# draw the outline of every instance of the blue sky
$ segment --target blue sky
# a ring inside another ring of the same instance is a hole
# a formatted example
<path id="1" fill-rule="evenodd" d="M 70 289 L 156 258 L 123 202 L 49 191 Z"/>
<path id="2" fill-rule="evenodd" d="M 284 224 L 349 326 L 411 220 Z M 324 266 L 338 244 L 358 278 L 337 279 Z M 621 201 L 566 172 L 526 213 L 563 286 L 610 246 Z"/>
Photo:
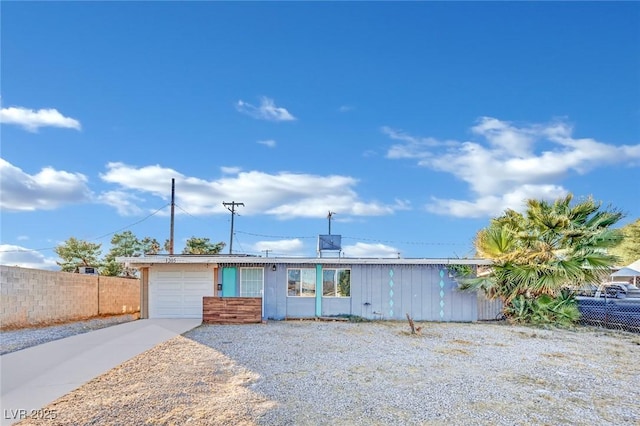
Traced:
<path id="1" fill-rule="evenodd" d="M 474 233 L 507 208 L 521 209 L 525 198 L 552 199 L 570 192 L 578 199 L 591 196 L 628 214 L 621 226 L 640 216 L 640 4 L 635 2 L 60 2 L 3 2 L 1 8 L 1 233 L 0 264 L 56 269 L 53 247 L 72 237 L 100 243 L 106 255 L 113 233 L 129 230 L 141 238 L 151 236 L 162 242 L 169 237 L 171 178 L 176 179 L 176 251 L 191 235 L 229 243 L 231 215 L 222 202 L 243 202 L 235 219 L 234 253 L 316 256 L 317 235 L 328 232 L 327 212 L 333 211 L 332 233 L 342 235 L 343 255 L 350 257 L 470 257 Z"/>

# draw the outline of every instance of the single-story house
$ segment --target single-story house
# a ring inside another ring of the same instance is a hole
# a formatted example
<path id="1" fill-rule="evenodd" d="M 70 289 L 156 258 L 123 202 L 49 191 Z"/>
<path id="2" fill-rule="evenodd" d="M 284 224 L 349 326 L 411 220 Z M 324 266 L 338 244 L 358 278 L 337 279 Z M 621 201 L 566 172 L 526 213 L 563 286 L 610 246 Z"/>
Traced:
<path id="1" fill-rule="evenodd" d="M 625 267 L 619 269 L 611 274 L 611 281 L 616 281 L 625 280 L 637 286 L 640 282 L 640 258 L 638 260 L 630 264 Z"/>
<path id="2" fill-rule="evenodd" d="M 338 316 L 357 316 L 369 319 L 405 319 L 407 313 L 416 321 L 475 321 L 480 319 L 478 310 L 479 302 L 477 293 L 459 290 L 452 265 L 469 265 L 473 267 L 491 264 L 487 259 L 407 259 L 323 257 L 313 258 L 275 258 L 240 255 L 154 255 L 154 256 L 118 258 L 118 260 L 140 271 L 141 281 L 141 318 L 203 318 L 203 297 L 219 297 L 223 298 L 246 297 L 262 298 L 262 319 L 308 318 Z"/>

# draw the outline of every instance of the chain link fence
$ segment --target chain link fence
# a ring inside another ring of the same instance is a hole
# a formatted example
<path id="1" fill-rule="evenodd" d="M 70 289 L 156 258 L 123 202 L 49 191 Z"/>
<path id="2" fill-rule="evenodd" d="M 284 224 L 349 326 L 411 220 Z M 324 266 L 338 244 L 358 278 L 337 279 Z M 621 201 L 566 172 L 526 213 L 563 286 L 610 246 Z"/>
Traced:
<path id="1" fill-rule="evenodd" d="M 601 297 L 577 297 L 578 305 L 580 311 L 582 315 L 580 322 L 581 324 L 640 333 L 640 298 L 614 298 L 604 295 Z"/>

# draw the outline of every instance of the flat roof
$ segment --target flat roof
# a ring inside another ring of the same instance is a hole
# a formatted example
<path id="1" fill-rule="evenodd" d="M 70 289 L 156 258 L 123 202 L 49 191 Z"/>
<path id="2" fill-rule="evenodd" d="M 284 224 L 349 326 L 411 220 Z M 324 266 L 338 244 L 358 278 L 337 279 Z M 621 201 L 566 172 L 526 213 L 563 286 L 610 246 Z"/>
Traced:
<path id="1" fill-rule="evenodd" d="M 493 264 L 489 259 L 473 258 L 360 258 L 338 257 L 268 257 L 241 255 L 182 255 L 157 255 L 137 257 L 117 257 L 116 261 L 125 263 L 132 267 L 146 267 L 161 264 L 285 264 L 321 264 L 378 265 L 489 265 Z"/>

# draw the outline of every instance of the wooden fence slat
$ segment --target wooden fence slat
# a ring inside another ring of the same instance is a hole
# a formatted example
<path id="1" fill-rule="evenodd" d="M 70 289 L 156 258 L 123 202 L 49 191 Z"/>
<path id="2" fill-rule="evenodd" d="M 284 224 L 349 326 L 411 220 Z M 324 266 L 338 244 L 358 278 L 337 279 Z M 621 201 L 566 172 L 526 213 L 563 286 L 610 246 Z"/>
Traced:
<path id="1" fill-rule="evenodd" d="M 262 322 L 262 298 L 238 297 L 223 298 L 219 297 L 203 297 L 203 323 L 210 324 L 237 324 L 258 323 Z"/>

